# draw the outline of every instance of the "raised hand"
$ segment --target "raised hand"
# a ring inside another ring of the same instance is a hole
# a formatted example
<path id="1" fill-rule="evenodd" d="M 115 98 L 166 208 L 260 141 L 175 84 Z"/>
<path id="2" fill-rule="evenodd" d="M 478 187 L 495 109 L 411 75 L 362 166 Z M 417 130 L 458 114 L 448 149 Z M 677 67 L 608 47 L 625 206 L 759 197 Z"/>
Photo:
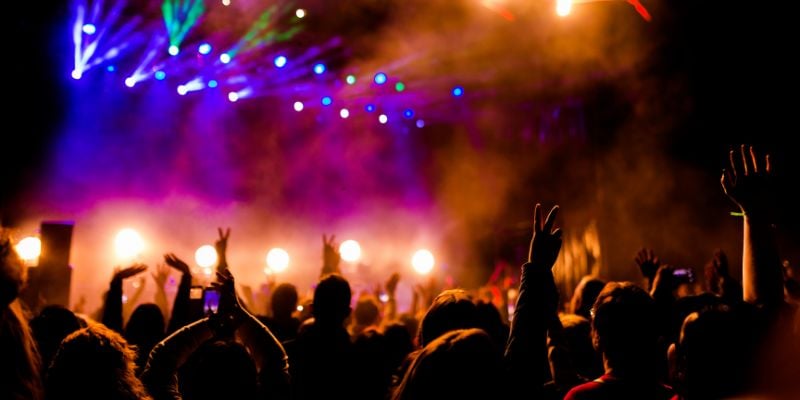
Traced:
<path id="1" fill-rule="evenodd" d="M 635 262 L 639 267 L 644 277 L 645 277 L 651 282 L 652 282 L 660 265 L 660 260 L 654 253 L 652 249 L 642 248 L 637 254 L 635 258 Z"/>
<path id="2" fill-rule="evenodd" d="M 386 293 L 390 298 L 394 298 L 395 292 L 400 279 L 400 273 L 393 273 L 385 283 L 384 288 Z"/>
<path id="3" fill-rule="evenodd" d="M 164 255 L 165 264 L 174 269 L 175 269 L 183 274 L 191 274 L 191 270 L 190 267 L 173 253 L 169 253 Z"/>
<path id="4" fill-rule="evenodd" d="M 218 228 L 218 238 L 214 245 L 218 256 L 218 262 L 217 271 L 222 271 L 228 268 L 227 261 L 227 250 L 228 240 L 230 236 L 230 228 L 223 230 L 222 228 Z"/>
<path id="5" fill-rule="evenodd" d="M 554 223 L 560 206 L 554 206 L 549 213 L 546 219 L 542 219 L 541 204 L 536 204 L 534 211 L 533 233 L 530 245 L 528 263 L 547 268 L 552 268 L 558 256 L 562 243 L 562 232 L 560 228 L 553 229 Z"/>
<path id="6" fill-rule="evenodd" d="M 339 253 L 337 244 L 335 241 L 335 235 L 327 237 L 324 233 L 322 237 L 323 241 L 323 265 L 322 274 L 335 273 L 340 273 L 339 265 L 340 263 L 341 257 Z"/>
<path id="7" fill-rule="evenodd" d="M 671 298 L 673 290 L 676 286 L 677 283 L 674 277 L 674 267 L 667 265 L 663 265 L 658 268 L 652 283 L 651 294 L 654 298 L 659 299 Z"/>
<path id="8" fill-rule="evenodd" d="M 753 147 L 741 145 L 739 153 L 731 149 L 729 155 L 730 169 L 724 169 L 721 178 L 721 184 L 724 192 L 740 209 L 743 214 L 760 213 L 768 211 L 768 194 L 771 188 L 771 166 L 770 155 L 766 155 L 764 161 L 760 163 Z"/>
<path id="9" fill-rule="evenodd" d="M 147 265 L 138 263 L 122 269 L 117 268 L 114 273 L 113 280 L 123 280 L 137 275 L 147 270 Z"/>
<path id="10" fill-rule="evenodd" d="M 151 275 L 153 279 L 157 284 L 158 288 L 163 289 L 166 285 L 167 280 L 170 272 L 170 268 L 164 263 L 157 263 L 155 272 L 152 272 Z"/>

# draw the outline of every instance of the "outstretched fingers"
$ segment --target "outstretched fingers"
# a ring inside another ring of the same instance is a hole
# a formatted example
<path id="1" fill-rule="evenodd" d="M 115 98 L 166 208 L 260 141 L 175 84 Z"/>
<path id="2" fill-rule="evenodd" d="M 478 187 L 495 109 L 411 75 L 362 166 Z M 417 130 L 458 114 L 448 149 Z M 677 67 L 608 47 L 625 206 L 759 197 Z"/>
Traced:
<path id="1" fill-rule="evenodd" d="M 544 224 L 543 231 L 546 233 L 550 233 L 552 232 L 556 217 L 558 214 L 559 210 L 559 206 L 557 205 L 552 208 L 547 217 Z"/>

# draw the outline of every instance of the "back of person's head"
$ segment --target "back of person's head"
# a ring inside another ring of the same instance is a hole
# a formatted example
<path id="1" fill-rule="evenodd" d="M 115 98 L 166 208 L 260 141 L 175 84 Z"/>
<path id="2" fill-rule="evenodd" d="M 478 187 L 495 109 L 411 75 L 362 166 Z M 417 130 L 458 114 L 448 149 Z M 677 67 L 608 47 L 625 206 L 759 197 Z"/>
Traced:
<path id="1" fill-rule="evenodd" d="M 80 398 L 133 400 L 134 399 L 149 399 L 144 387 L 135 374 L 135 351 L 119 334 L 99 323 L 91 323 L 90 325 L 71 334 L 65 338 L 53 359 L 47 373 L 46 384 L 46 399 L 76 399 Z"/>
<path id="2" fill-rule="evenodd" d="M 351 289 L 349 283 L 345 278 L 338 274 L 328 274 L 321 279 L 314 291 L 314 295 L 312 312 L 317 325 L 324 326 L 341 326 L 351 311 L 350 304 L 352 297 Z"/>
<path id="3" fill-rule="evenodd" d="M 360 326 L 368 326 L 377 324 L 380 316 L 380 309 L 378 299 L 373 295 L 361 295 L 357 301 L 353 312 L 354 322 Z"/>
<path id="4" fill-rule="evenodd" d="M 485 331 L 492 339 L 497 347 L 502 350 L 505 346 L 506 342 L 508 338 L 509 330 L 508 324 L 504 320 L 499 310 L 493 303 L 484 301 L 477 301 L 476 304 L 477 326 Z"/>
<path id="5" fill-rule="evenodd" d="M 419 334 L 418 338 L 420 346 L 425 346 L 438 337 L 452 330 L 478 327 L 478 323 L 477 308 L 472 299 L 466 291 L 459 289 L 449 289 L 440 293 L 434 300 L 422 319 L 419 329 Z"/>
<path id="6" fill-rule="evenodd" d="M 658 348 L 657 310 L 654 301 L 650 295 L 641 288 L 630 282 L 609 282 L 598 296 L 594 308 L 594 315 L 592 326 L 593 344 L 605 357 L 609 365 L 619 374 L 650 376 L 655 373 Z"/>
<path id="7" fill-rule="evenodd" d="M 685 320 L 677 346 L 670 348 L 670 358 L 675 364 L 677 389 L 687 399 L 708 399 L 729 398 L 740 394 L 746 382 L 748 359 L 746 349 L 747 340 L 735 313 L 731 312 L 727 307 L 721 306 L 690 314 Z"/>
<path id="8" fill-rule="evenodd" d="M 591 322 L 587 319 L 579 315 L 571 314 L 563 314 L 559 316 L 563 328 L 560 345 L 566 350 L 575 369 L 578 374 L 583 377 L 593 379 L 602 375 L 603 371 L 602 360 L 599 354 L 595 350 L 592 344 L 591 329 Z"/>
<path id="9" fill-rule="evenodd" d="M 290 317 L 297 308 L 298 302 L 298 294 L 297 289 L 293 284 L 287 283 L 281 283 L 273 290 L 271 297 L 271 310 L 274 317 L 280 319 L 286 319 Z"/>
<path id="10" fill-rule="evenodd" d="M 190 400 L 249 399 L 255 398 L 258 393 L 257 369 L 253 360 L 245 347 L 237 342 L 225 341 L 211 341 L 204 344 L 191 355 L 185 366 L 181 384 L 185 399 Z"/>
<path id="11" fill-rule="evenodd" d="M 605 286 L 606 282 L 592 275 L 588 275 L 583 277 L 576 287 L 570 304 L 572 313 L 583 317 L 588 320 L 592 318 L 590 313 L 599 294 Z"/>
<path id="12" fill-rule="evenodd" d="M 353 343 L 353 368 L 352 372 L 355 377 L 352 395 L 352 399 L 379 399 L 384 397 L 391 382 L 393 369 L 387 357 L 388 345 L 386 337 L 374 327 L 369 327 L 355 336 Z"/>
<path id="13" fill-rule="evenodd" d="M 59 348 L 64 338 L 83 327 L 81 321 L 73 312 L 66 308 L 58 305 L 48 305 L 41 310 L 39 314 L 30 321 L 30 326 L 37 343 L 42 362 L 42 368 L 45 372 L 53 357 Z"/>
<path id="14" fill-rule="evenodd" d="M 125 327 L 125 337 L 130 343 L 141 346 L 147 346 L 152 347 L 164 338 L 165 330 L 165 320 L 160 308 L 156 304 L 150 303 L 141 304 L 135 308 Z"/>
<path id="15" fill-rule="evenodd" d="M 396 369 L 413 349 L 413 338 L 404 324 L 400 322 L 391 322 L 384 329 L 384 335 L 386 339 L 387 349 L 386 357 L 390 365 Z"/>
<path id="16" fill-rule="evenodd" d="M 452 330 L 432 341 L 421 350 L 406 372 L 402 380 L 393 393 L 392 400 L 421 399 L 475 399 L 502 398 L 502 358 L 487 334 L 479 328 Z"/>

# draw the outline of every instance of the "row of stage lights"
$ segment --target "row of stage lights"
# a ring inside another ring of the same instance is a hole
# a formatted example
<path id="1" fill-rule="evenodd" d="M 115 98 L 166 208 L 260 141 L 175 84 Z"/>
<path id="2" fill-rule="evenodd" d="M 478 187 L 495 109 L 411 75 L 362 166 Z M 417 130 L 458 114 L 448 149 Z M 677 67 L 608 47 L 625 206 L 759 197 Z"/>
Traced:
<path id="1" fill-rule="evenodd" d="M 118 232 L 114 241 L 115 252 L 119 260 L 129 261 L 137 259 L 145 249 L 145 242 L 138 232 L 127 227 Z M 268 275 L 283 273 L 288 269 L 291 259 L 289 253 L 284 249 L 276 247 L 269 250 L 266 256 L 266 267 L 263 272 Z M 15 248 L 19 256 L 25 261 L 26 265 L 33 266 L 37 265 L 42 246 L 39 238 L 31 236 L 24 238 L 17 243 Z M 211 275 L 218 260 L 216 249 L 211 245 L 203 245 L 196 250 L 194 255 L 195 262 L 205 275 Z M 426 249 L 419 249 L 413 253 L 410 262 L 412 268 L 421 275 L 429 274 L 435 265 L 435 259 L 432 253 Z M 356 263 L 361 259 L 362 253 L 360 244 L 355 240 L 350 239 L 342 242 L 339 247 L 339 252 L 342 260 L 349 263 Z"/>

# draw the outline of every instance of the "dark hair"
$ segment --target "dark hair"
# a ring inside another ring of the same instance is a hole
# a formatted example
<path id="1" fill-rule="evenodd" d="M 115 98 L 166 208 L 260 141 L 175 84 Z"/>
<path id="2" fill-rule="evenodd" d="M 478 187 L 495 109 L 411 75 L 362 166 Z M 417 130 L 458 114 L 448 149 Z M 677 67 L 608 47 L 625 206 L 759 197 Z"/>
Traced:
<path id="1" fill-rule="evenodd" d="M 591 275 L 588 275 L 583 277 L 576 287 L 570 305 L 572 313 L 579 315 L 587 319 L 592 319 L 590 312 L 599 294 L 607 283 Z"/>
<path id="2" fill-rule="evenodd" d="M 192 354 L 184 367 L 181 381 L 181 386 L 187 400 L 220 399 L 226 398 L 237 399 L 251 399 L 256 397 L 258 393 L 258 381 L 255 363 L 245 347 L 238 342 L 220 341 L 211 341 L 204 344 Z"/>
<path id="3" fill-rule="evenodd" d="M 353 312 L 353 315 L 355 323 L 362 326 L 369 326 L 377 323 L 380 316 L 380 312 L 378 300 L 372 295 L 363 295 L 359 297 Z"/>
<path id="4" fill-rule="evenodd" d="M 298 302 L 298 293 L 296 287 L 289 283 L 280 283 L 274 290 L 271 296 L 271 308 L 274 318 L 288 318 L 296 310 Z"/>
<path id="5" fill-rule="evenodd" d="M 137 347 L 137 364 L 139 368 L 143 368 L 147 361 L 147 357 L 154 346 L 164 338 L 165 334 L 165 321 L 161 310 L 156 304 L 150 303 L 141 304 L 135 308 L 125 327 L 125 339 Z"/>
<path id="6" fill-rule="evenodd" d="M 82 328 L 81 320 L 71 311 L 64 307 L 57 305 L 48 305 L 42 309 L 40 313 L 30 321 L 30 326 L 37 343 L 41 357 L 42 363 L 42 372 L 46 371 L 52 359 L 58 350 L 62 341 L 70 334 Z"/>
<path id="7" fill-rule="evenodd" d="M 345 278 L 338 274 L 328 274 L 321 279 L 314 291 L 313 310 L 312 310 L 316 323 L 326 325 L 341 325 L 351 312 L 350 305 L 352 297 L 351 289 L 349 283 Z"/>
<path id="8" fill-rule="evenodd" d="M 442 292 L 436 297 L 422 319 L 419 329 L 419 334 L 418 338 L 420 346 L 425 346 L 438 337 L 452 330 L 467 328 L 473 328 L 478 326 L 478 321 L 477 308 L 472 299 L 467 292 L 461 289 L 450 289 Z"/>

